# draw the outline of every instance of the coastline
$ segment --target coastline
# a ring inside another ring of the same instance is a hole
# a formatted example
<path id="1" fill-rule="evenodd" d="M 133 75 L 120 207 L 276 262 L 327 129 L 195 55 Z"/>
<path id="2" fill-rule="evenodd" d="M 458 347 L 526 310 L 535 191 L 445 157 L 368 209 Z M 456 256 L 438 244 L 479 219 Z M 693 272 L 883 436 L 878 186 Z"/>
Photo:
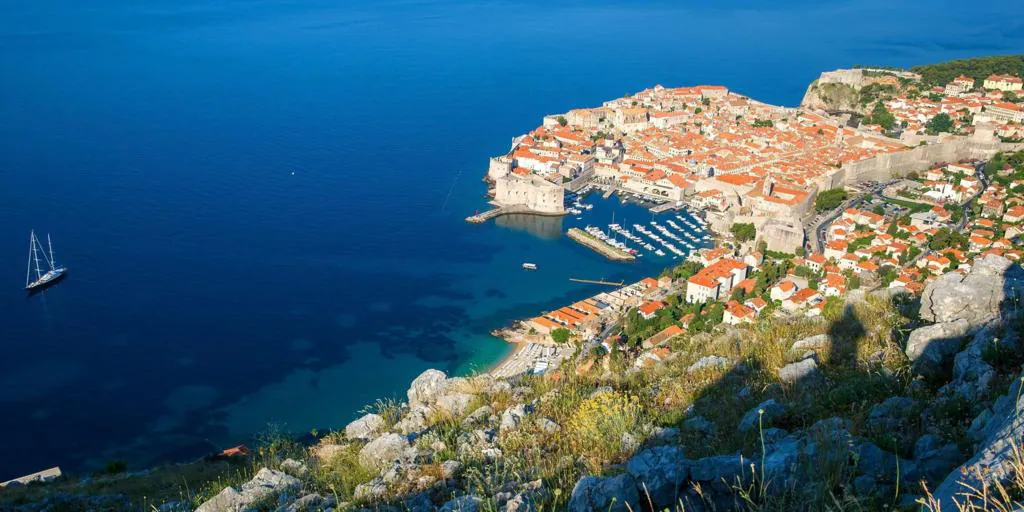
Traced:
<path id="1" fill-rule="evenodd" d="M 512 352 L 486 374 L 496 378 L 510 378 L 531 373 L 540 364 L 543 368 L 542 372 L 559 368 L 564 360 L 572 357 L 577 349 L 573 344 L 531 343 L 515 343 L 516 346 Z"/>
<path id="2" fill-rule="evenodd" d="M 501 373 L 520 356 L 526 346 L 521 343 L 505 342 L 512 346 L 511 349 L 508 353 L 488 367 L 483 373 L 489 375 L 495 376 Z"/>

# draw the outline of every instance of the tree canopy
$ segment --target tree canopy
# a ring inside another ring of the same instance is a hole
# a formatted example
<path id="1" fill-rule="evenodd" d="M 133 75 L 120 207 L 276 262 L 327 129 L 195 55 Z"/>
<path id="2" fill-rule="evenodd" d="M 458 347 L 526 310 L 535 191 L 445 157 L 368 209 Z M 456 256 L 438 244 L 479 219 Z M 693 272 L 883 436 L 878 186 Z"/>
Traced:
<path id="1" fill-rule="evenodd" d="M 568 329 L 559 327 L 555 329 L 550 332 L 550 335 L 553 341 L 557 343 L 566 343 L 570 336 L 570 332 Z"/>
<path id="2" fill-rule="evenodd" d="M 955 60 L 942 63 L 911 67 L 911 71 L 920 74 L 922 82 L 927 86 L 940 86 L 948 83 L 958 76 L 963 75 L 974 78 L 976 85 L 992 74 L 1013 74 L 1019 76 L 1024 76 L 1024 55 L 1011 55 L 1007 56 L 994 56 Z"/>
<path id="3" fill-rule="evenodd" d="M 887 109 L 881 101 L 878 101 L 873 108 L 872 113 L 868 116 L 864 118 L 864 123 L 869 124 L 875 124 L 881 126 L 884 130 L 889 130 L 895 125 L 895 116 L 890 112 Z"/>
<path id="4" fill-rule="evenodd" d="M 938 251 L 949 248 L 954 248 L 967 249 L 968 245 L 968 238 L 962 233 L 945 228 L 941 228 L 932 238 L 928 243 L 928 247 L 933 250 Z"/>
<path id="5" fill-rule="evenodd" d="M 847 192 L 842 188 L 835 188 L 819 192 L 815 200 L 815 207 L 818 212 L 824 212 L 838 207 L 847 197 Z"/>
<path id="6" fill-rule="evenodd" d="M 756 229 L 753 223 L 735 223 L 731 226 L 730 231 L 737 240 L 741 242 L 745 241 L 752 240 L 756 237 Z"/>
<path id="7" fill-rule="evenodd" d="M 953 127 L 953 122 L 950 116 L 945 113 L 939 113 L 928 121 L 925 127 L 928 134 L 934 135 L 940 133 L 947 133 L 952 131 Z"/>

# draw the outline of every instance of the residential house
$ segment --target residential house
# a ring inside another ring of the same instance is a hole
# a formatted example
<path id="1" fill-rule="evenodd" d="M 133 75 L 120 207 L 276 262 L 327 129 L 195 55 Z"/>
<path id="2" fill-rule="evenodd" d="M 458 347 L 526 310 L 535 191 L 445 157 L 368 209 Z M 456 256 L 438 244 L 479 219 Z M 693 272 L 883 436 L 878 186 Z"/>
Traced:
<path id="1" fill-rule="evenodd" d="M 736 301 L 729 301 L 726 306 L 723 316 L 723 322 L 730 325 L 735 325 L 752 322 L 757 316 L 756 312 L 751 308 Z"/>
<path id="2" fill-rule="evenodd" d="M 790 297 L 786 299 L 781 303 L 784 310 L 791 312 L 797 311 L 804 308 L 816 305 L 823 300 L 823 296 L 818 292 L 810 288 L 806 288 L 796 292 Z"/>
<path id="3" fill-rule="evenodd" d="M 783 301 L 794 295 L 798 291 L 796 286 L 791 280 L 782 280 L 770 289 L 770 299 L 777 301 Z"/>
<path id="4" fill-rule="evenodd" d="M 654 318 L 657 312 L 667 306 L 667 304 L 661 301 L 649 301 L 644 303 L 638 308 L 638 312 L 641 317 L 647 320 Z"/>

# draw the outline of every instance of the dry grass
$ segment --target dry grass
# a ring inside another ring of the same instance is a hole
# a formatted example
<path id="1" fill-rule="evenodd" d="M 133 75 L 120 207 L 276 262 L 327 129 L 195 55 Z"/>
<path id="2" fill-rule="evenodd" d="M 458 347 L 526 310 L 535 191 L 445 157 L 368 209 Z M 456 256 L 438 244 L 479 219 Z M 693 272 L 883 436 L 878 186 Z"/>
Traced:
<path id="1" fill-rule="evenodd" d="M 1010 439 L 1011 456 L 1006 469 L 1008 474 L 1001 476 L 986 474 L 976 467 L 973 477 L 980 482 L 980 486 L 975 486 L 963 481 L 959 482 L 961 489 L 953 497 L 956 512 L 1013 512 L 1024 509 L 1024 455 L 1017 440 Z M 942 505 L 925 485 L 925 497 L 918 502 L 930 512 L 942 512 Z M 947 510 L 953 510 L 947 506 Z"/>

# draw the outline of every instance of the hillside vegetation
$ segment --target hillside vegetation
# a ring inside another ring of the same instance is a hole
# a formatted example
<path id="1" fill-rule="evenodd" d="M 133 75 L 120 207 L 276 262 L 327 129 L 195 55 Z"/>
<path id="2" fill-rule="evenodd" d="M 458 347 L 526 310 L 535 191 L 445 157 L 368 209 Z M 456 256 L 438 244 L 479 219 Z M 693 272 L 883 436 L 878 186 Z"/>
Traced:
<path id="1" fill-rule="evenodd" d="M 940 63 L 912 67 L 911 71 L 920 74 L 922 83 L 928 86 L 940 86 L 948 83 L 958 76 L 963 75 L 973 78 L 978 86 L 987 77 L 993 74 L 1010 74 L 1018 76 L 1024 76 L 1024 55 L 1009 55 L 1007 56 L 993 56 L 956 60 Z"/>

